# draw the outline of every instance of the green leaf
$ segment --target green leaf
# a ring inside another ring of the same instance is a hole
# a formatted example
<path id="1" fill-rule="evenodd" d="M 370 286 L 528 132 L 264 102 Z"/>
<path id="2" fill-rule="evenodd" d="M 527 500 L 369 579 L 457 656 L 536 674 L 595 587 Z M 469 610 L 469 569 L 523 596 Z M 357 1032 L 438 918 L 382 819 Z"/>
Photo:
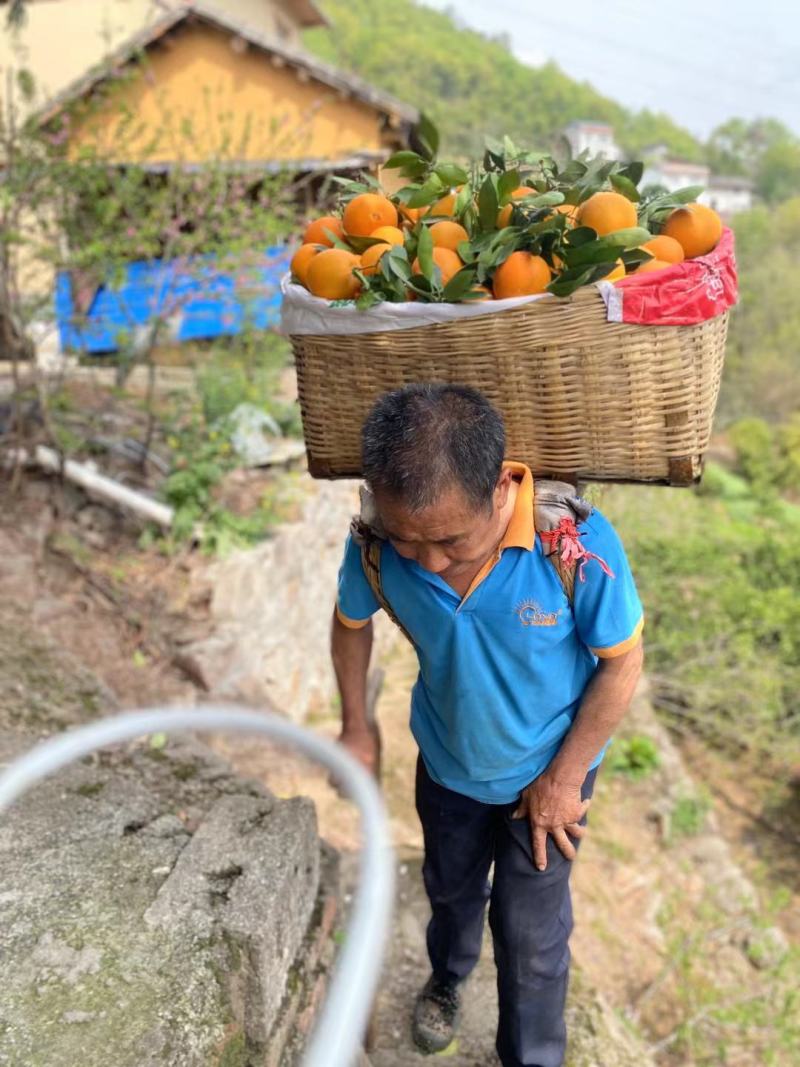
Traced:
<path id="1" fill-rule="evenodd" d="M 559 297 L 564 297 L 569 295 L 589 281 L 594 273 L 594 267 L 587 268 L 577 268 L 573 270 L 564 271 L 561 275 L 547 286 L 547 291 Z"/>
<path id="2" fill-rule="evenodd" d="M 633 161 L 622 167 L 619 173 L 623 176 L 628 178 L 637 187 L 641 181 L 644 171 L 644 163 L 640 161 Z"/>
<path id="3" fill-rule="evenodd" d="M 166 733 L 161 732 L 151 735 L 149 742 L 150 748 L 158 750 L 164 748 L 167 742 L 167 737 Z"/>
<path id="4" fill-rule="evenodd" d="M 628 251 L 622 252 L 620 257 L 627 268 L 632 267 L 636 267 L 649 260 L 655 258 L 651 253 L 641 248 L 637 248 Z"/>
<path id="5" fill-rule="evenodd" d="M 459 256 L 465 264 L 473 263 L 476 259 L 476 253 L 470 241 L 464 241 L 459 243 L 457 250 Z"/>
<path id="6" fill-rule="evenodd" d="M 479 191 L 478 201 L 479 217 L 482 228 L 488 232 L 496 229 L 497 214 L 499 209 L 496 180 L 495 175 L 489 174 L 484 180 Z"/>
<path id="7" fill-rule="evenodd" d="M 565 232 L 564 239 L 568 245 L 576 248 L 593 241 L 597 239 L 596 231 L 590 227 L 583 226 L 579 226 Z"/>
<path id="8" fill-rule="evenodd" d="M 471 183 L 468 181 L 463 184 L 457 195 L 454 208 L 454 213 L 457 217 L 461 217 L 472 202 L 473 194 Z"/>
<path id="9" fill-rule="evenodd" d="M 440 142 L 440 138 L 438 130 L 430 118 L 423 113 L 416 128 L 416 133 L 418 137 L 425 154 L 429 160 L 433 160 L 436 156 L 438 152 Z"/>
<path id="10" fill-rule="evenodd" d="M 469 267 L 464 267 L 454 275 L 444 288 L 443 293 L 443 297 L 444 301 L 454 303 L 460 302 L 464 296 L 476 284 L 476 271 Z"/>
<path id="11" fill-rule="evenodd" d="M 588 169 L 585 163 L 576 159 L 569 162 L 559 176 L 559 182 L 572 185 L 576 183 L 585 176 Z"/>
<path id="12" fill-rule="evenodd" d="M 411 208 L 429 206 L 442 197 L 446 188 L 437 175 L 432 174 L 415 192 L 404 201 Z"/>
<path id="13" fill-rule="evenodd" d="M 618 230 L 607 235 L 602 239 L 615 243 L 618 247 L 627 249 L 639 246 L 652 238 L 652 234 L 643 227 L 632 227 Z"/>
<path id="14" fill-rule="evenodd" d="M 429 229 L 423 227 L 419 233 L 417 255 L 421 272 L 426 279 L 433 282 L 435 265 L 433 258 L 433 252 L 434 244 Z"/>
<path id="15" fill-rule="evenodd" d="M 631 201 L 637 203 L 640 199 L 640 195 L 636 186 L 629 178 L 619 173 L 610 175 L 610 181 L 615 191 L 621 194 Z"/>
<path id="16" fill-rule="evenodd" d="M 398 169 L 402 175 L 413 179 L 421 177 L 428 172 L 430 164 L 419 154 L 409 150 L 405 150 L 395 153 L 384 165 L 384 169 Z"/>
<path id="17" fill-rule="evenodd" d="M 380 272 L 386 280 L 398 280 L 406 283 L 411 276 L 411 266 L 405 249 L 399 246 L 393 246 L 388 252 L 380 257 Z"/>
<path id="18" fill-rule="evenodd" d="M 469 176 L 465 169 L 457 164 L 449 163 L 442 163 L 437 165 L 434 172 L 446 187 L 450 187 L 462 185 L 468 181 Z"/>
<path id="19" fill-rule="evenodd" d="M 521 177 L 518 169 L 504 172 L 500 177 L 497 186 L 497 196 L 500 207 L 512 201 L 512 194 L 521 184 Z"/>
<path id="20" fill-rule="evenodd" d="M 670 194 L 675 203 L 681 205 L 695 202 L 704 191 L 704 186 L 696 185 L 695 186 L 685 187 Z"/>

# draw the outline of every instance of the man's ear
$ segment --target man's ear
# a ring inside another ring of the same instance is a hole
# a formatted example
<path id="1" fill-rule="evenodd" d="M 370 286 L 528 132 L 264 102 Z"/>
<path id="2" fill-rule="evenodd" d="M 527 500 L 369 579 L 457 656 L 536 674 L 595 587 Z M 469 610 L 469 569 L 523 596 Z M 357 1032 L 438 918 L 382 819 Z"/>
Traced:
<path id="1" fill-rule="evenodd" d="M 505 506 L 507 502 L 511 484 L 513 477 L 513 471 L 509 468 L 503 468 L 497 481 L 494 496 L 494 505 L 498 510 L 502 510 Z"/>

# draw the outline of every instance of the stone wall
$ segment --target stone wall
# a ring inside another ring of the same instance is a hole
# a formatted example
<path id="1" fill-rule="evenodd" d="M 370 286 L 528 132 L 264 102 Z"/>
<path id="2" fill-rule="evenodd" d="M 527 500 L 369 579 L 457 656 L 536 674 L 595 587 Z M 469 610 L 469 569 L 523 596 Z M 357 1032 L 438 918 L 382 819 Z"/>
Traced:
<path id="1" fill-rule="evenodd" d="M 292 1042 L 295 1017 L 307 1028 L 313 1015 L 305 1004 L 334 948 L 330 936 L 338 892 L 333 857 L 320 844 L 313 805 L 305 799 L 277 800 L 258 782 L 237 777 L 223 760 L 192 738 L 181 735 L 155 747 L 148 739 L 108 749 L 72 765 L 30 790 L 0 821 L 0 1064 L 7 1067 L 247 1067 L 284 1063 L 282 1050 Z M 16 643 L 35 649 L 35 658 L 6 658 L 0 670 L 0 764 L 32 746 L 39 733 L 92 716 L 100 695 L 85 671 L 74 674 L 60 652 L 14 629 Z M 20 703 L 29 690 L 40 707 L 65 705 L 54 724 L 35 716 L 36 733 L 21 729 Z M 0 630 L 8 638 L 8 618 Z"/>
<path id="2" fill-rule="evenodd" d="M 359 504 L 355 482 L 314 482 L 305 476 L 302 483 L 304 503 L 299 521 L 282 526 L 271 539 L 253 549 L 234 553 L 200 575 L 194 597 L 209 596 L 213 630 L 210 635 L 184 649 L 212 697 L 272 706 L 297 721 L 304 721 L 312 711 L 328 710 L 337 690 L 328 652 L 330 626 L 335 597 L 338 570 L 350 521 Z M 394 642 L 397 631 L 382 614 L 376 618 L 376 658 Z"/>

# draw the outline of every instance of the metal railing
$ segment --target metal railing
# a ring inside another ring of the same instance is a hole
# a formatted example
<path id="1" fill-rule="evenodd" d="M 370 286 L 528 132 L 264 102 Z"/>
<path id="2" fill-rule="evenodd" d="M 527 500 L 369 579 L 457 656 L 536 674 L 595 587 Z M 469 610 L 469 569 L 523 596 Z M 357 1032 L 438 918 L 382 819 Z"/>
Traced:
<path id="1" fill-rule="evenodd" d="M 80 758 L 106 746 L 149 734 L 191 730 L 258 734 L 296 748 L 327 768 L 343 791 L 358 807 L 363 841 L 359 866 L 359 879 L 341 953 L 336 964 L 330 990 L 304 1057 L 304 1067 L 352 1067 L 366 1029 L 386 947 L 393 901 L 395 868 L 384 804 L 376 784 L 366 771 L 341 747 L 275 715 L 226 705 L 205 705 L 201 708 L 157 708 L 126 713 L 85 725 L 46 740 L 10 764 L 0 775 L 0 813 L 40 780 Z"/>

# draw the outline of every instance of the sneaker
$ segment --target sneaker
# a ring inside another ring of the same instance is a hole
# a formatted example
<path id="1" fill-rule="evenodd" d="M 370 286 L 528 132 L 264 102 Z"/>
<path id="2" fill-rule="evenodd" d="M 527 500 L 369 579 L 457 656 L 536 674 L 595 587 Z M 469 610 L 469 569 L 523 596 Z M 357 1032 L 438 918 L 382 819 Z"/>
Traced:
<path id="1" fill-rule="evenodd" d="M 447 1048 L 453 1040 L 457 1024 L 461 999 L 457 984 L 441 981 L 432 974 L 417 998 L 413 1012 L 412 1035 L 415 1044 L 426 1053 L 440 1052 Z"/>

